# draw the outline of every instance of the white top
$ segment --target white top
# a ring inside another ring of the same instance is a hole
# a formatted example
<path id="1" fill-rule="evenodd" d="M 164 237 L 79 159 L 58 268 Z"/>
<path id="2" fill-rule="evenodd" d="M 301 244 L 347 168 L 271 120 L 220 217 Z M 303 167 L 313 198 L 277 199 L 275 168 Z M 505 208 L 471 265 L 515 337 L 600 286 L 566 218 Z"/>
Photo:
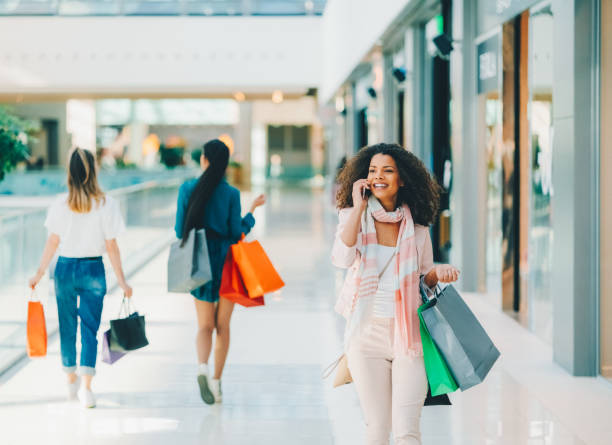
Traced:
<path id="1" fill-rule="evenodd" d="M 393 270 L 393 260 L 389 265 L 380 279 L 378 284 L 378 288 L 374 297 L 373 316 L 381 318 L 394 318 L 395 314 L 395 285 L 394 280 L 395 278 Z M 394 253 L 395 247 L 377 245 L 377 263 L 379 274 Z"/>
<path id="2" fill-rule="evenodd" d="M 76 213 L 69 209 L 67 202 L 67 193 L 59 196 L 50 206 L 47 215 L 45 225 L 49 233 L 57 234 L 60 238 L 60 244 L 58 250 L 60 256 L 75 258 L 94 257 L 101 256 L 105 251 L 105 240 L 110 240 L 115 238 L 125 230 L 125 226 L 118 201 L 106 194 L 105 201 L 98 206 L 93 201 L 92 210 L 88 213 Z"/>
<path id="3" fill-rule="evenodd" d="M 393 270 L 394 266 L 393 260 L 380 278 L 378 284 L 378 288 L 374 296 L 364 297 L 360 297 L 357 301 L 356 311 L 363 312 L 367 311 L 371 308 L 371 313 L 373 317 L 382 318 L 395 318 L 395 291 L 396 287 L 394 282 L 395 278 Z M 394 253 L 395 247 L 376 245 L 377 271 L 380 273 Z"/>

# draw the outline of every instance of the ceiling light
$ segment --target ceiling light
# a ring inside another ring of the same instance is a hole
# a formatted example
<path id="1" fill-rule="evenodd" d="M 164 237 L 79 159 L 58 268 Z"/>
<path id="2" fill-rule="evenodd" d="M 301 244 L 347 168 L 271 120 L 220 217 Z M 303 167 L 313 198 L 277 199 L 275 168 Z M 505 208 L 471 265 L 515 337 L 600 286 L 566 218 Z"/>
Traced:
<path id="1" fill-rule="evenodd" d="M 282 103 L 284 98 L 283 96 L 283 92 L 279 90 L 277 90 L 273 92 L 272 97 L 272 102 L 278 104 Z"/>
<path id="2" fill-rule="evenodd" d="M 245 101 L 246 97 L 244 93 L 240 91 L 238 91 L 234 93 L 234 99 L 239 102 L 241 102 Z"/>

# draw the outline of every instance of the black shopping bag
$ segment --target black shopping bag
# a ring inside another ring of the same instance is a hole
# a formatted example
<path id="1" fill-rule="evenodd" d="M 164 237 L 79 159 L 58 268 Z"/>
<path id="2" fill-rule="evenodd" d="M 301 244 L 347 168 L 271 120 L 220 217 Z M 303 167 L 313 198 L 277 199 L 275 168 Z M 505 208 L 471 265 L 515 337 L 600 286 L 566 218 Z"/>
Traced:
<path id="1" fill-rule="evenodd" d="M 132 351 L 147 346 L 149 342 L 146 337 L 145 328 L 145 317 L 137 312 L 132 312 L 129 299 L 124 297 L 119 314 L 120 318 L 110 321 L 111 332 L 110 339 L 110 347 L 111 351 L 121 352 Z M 121 318 L 122 313 L 126 315 L 124 318 Z"/>
<path id="2" fill-rule="evenodd" d="M 500 354 L 490 338 L 472 312 L 452 285 L 448 285 L 443 289 L 436 288 L 431 299 L 429 296 L 432 292 L 421 279 L 420 287 L 421 297 L 428 307 L 421 312 L 423 320 L 435 344 L 443 357 L 459 388 L 463 391 L 483 381 Z"/>
<path id="3" fill-rule="evenodd" d="M 431 389 L 428 384 L 428 392 L 423 406 L 437 406 L 441 405 L 445 406 L 452 405 L 452 404 L 447 394 L 443 394 L 435 396 L 431 396 Z"/>

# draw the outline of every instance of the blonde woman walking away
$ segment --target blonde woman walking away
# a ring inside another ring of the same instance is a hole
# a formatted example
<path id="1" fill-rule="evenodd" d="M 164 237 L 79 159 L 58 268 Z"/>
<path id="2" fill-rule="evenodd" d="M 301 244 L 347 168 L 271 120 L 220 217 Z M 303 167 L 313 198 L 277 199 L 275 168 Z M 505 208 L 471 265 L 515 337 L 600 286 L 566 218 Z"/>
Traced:
<path id="1" fill-rule="evenodd" d="M 432 223 L 438 208 L 439 187 L 420 160 L 410 152 L 395 144 L 377 144 L 363 149 L 346 165 L 339 176 L 340 188 L 338 193 L 339 221 L 331 259 L 336 266 L 349 269 L 335 309 L 348 320 L 345 342 L 348 365 L 352 375 L 365 419 L 368 445 L 387 445 L 392 430 L 395 445 L 420 445 L 420 417 L 428 387 L 423 358 L 417 309 L 420 304 L 419 278 L 432 288 L 439 282 L 452 282 L 458 279 L 459 271 L 451 265 L 434 265 L 428 225 Z"/>
<path id="2" fill-rule="evenodd" d="M 49 234 L 36 275 L 29 280 L 30 288 L 35 289 L 56 252 L 60 254 L 55 269 L 54 278 L 58 312 L 62 365 L 67 374 L 69 399 L 79 399 L 83 407 L 95 408 L 95 398 L 92 391 L 92 380 L 95 374 L 97 354 L 97 334 L 100 323 L 104 297 L 107 289 L 102 255 L 106 251 L 119 283 L 126 297 L 132 297 L 132 289 L 126 282 L 122 268 L 119 249 L 116 238 L 125 228 L 118 202 L 103 192 L 98 184 L 95 158 L 91 152 L 77 148 L 69 155 L 68 174 L 68 194 L 60 195 L 50 207 L 45 224 Z M 77 326 L 80 319 L 81 349 L 78 377 L 76 348 Z"/>

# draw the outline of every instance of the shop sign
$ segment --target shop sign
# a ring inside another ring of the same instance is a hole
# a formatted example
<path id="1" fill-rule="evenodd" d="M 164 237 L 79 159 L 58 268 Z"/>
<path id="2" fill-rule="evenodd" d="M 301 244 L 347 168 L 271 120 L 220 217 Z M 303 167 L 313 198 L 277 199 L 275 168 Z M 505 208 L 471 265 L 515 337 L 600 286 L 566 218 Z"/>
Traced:
<path id="1" fill-rule="evenodd" d="M 477 64 L 478 86 L 477 90 L 479 94 L 498 89 L 499 81 L 499 33 L 480 43 L 477 47 Z"/>

